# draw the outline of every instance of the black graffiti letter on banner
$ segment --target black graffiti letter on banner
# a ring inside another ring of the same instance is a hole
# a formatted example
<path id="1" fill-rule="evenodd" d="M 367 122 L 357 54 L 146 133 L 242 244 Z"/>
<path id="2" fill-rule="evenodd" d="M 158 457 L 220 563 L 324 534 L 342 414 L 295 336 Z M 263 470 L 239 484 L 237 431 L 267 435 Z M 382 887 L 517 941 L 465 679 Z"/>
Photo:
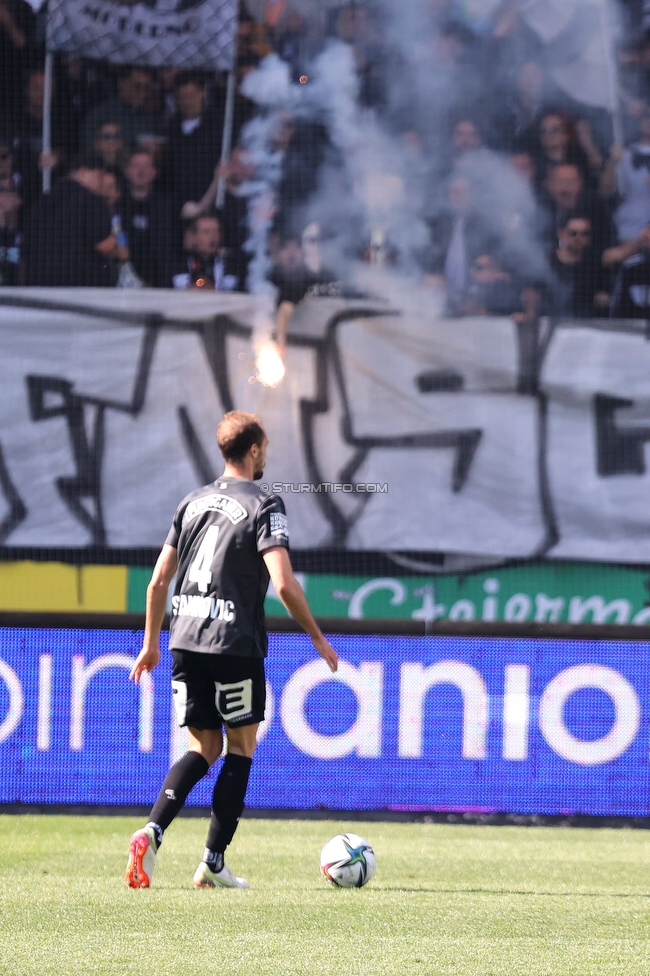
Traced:
<path id="1" fill-rule="evenodd" d="M 9 507 L 8 513 L 0 520 L 0 545 L 4 543 L 13 530 L 26 518 L 27 510 L 12 480 L 5 462 L 1 444 L 0 447 L 0 488 Z"/>
<path id="2" fill-rule="evenodd" d="M 617 416 L 618 411 L 630 410 L 636 403 L 632 400 L 597 393 L 594 397 L 594 409 L 596 428 L 597 450 L 597 469 L 600 476 L 627 474 L 643 475 L 646 470 L 644 451 L 644 443 L 650 440 L 650 417 L 645 425 L 634 422 L 634 418 L 630 416 L 628 425 L 625 424 L 625 414 Z"/>
<path id="3" fill-rule="evenodd" d="M 90 397 L 84 397 L 73 392 L 73 384 L 63 378 L 31 375 L 26 377 L 31 419 L 36 422 L 62 416 L 66 420 L 76 471 L 74 476 L 56 478 L 57 491 L 72 513 L 91 534 L 92 544 L 103 545 L 107 542 L 101 502 L 101 469 L 104 446 L 105 413 L 106 405 Z M 94 418 L 86 416 L 86 409 L 94 412 Z M 88 418 L 91 431 L 90 436 L 85 423 Z M 89 502 L 89 508 L 82 504 L 82 500 Z"/>

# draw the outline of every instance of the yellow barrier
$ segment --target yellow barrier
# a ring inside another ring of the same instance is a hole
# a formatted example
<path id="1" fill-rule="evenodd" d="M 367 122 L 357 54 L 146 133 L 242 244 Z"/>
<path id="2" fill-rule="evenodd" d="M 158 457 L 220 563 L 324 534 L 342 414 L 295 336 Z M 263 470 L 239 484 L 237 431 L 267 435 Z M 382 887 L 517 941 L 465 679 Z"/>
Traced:
<path id="1" fill-rule="evenodd" d="M 60 563 L 44 563 L 29 561 L 0 563 L 0 610 L 88 612 L 126 612 L 127 606 L 128 567 L 123 566 L 105 566 L 89 565 L 76 567 Z"/>

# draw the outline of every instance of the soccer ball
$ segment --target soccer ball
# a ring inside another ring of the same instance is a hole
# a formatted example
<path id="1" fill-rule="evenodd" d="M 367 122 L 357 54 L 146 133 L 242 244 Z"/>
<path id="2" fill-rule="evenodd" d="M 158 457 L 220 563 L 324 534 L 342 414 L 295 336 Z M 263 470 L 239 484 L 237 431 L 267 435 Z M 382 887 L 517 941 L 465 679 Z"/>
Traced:
<path id="1" fill-rule="evenodd" d="M 323 875 L 335 885 L 346 888 L 361 887 L 369 881 L 375 872 L 376 862 L 374 851 L 365 839 L 353 833 L 348 833 L 335 836 L 323 847 L 320 857 L 320 864 Z"/>

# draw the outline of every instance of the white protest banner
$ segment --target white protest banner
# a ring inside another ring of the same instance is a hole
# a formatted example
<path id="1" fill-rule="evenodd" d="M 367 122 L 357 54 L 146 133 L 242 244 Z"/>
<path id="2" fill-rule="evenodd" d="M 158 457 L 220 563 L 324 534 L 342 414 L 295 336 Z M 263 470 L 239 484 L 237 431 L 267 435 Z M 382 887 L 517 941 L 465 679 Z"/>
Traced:
<path id="1" fill-rule="evenodd" d="M 510 318 L 426 319 L 374 299 L 314 298 L 301 302 L 290 325 L 285 380 L 274 389 L 257 383 L 251 337 L 256 305 L 251 295 L 155 290 L 0 289 L 0 545 L 9 548 L 158 548 L 182 496 L 219 476 L 222 463 L 213 434 L 224 410 L 241 409 L 260 413 L 271 443 L 262 488 L 284 496 L 290 522 L 292 547 L 456 554 L 482 560 L 548 558 L 650 563 L 647 450 L 650 439 L 650 349 L 641 322 L 560 322 L 554 330 L 536 385 L 529 344 Z"/>
<path id="2" fill-rule="evenodd" d="M 108 60 L 115 63 L 132 64 L 154 67 L 170 66 L 186 68 L 205 68 L 211 70 L 230 70 L 234 64 L 237 17 L 237 0 L 149 0 L 136 4 L 128 0 L 48 0 L 47 50 L 75 52 L 85 57 Z"/>

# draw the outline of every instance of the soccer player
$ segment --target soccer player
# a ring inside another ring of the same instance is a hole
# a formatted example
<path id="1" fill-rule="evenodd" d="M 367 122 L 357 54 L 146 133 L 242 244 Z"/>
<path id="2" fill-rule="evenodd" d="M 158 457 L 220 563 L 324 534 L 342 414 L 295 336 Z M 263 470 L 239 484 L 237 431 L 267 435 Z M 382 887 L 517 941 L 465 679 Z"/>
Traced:
<path id="1" fill-rule="evenodd" d="M 150 887 L 157 854 L 165 831 L 180 810 L 192 788 L 203 778 L 222 753 L 222 725 L 226 725 L 228 750 L 214 787 L 210 823 L 203 858 L 194 876 L 195 887 L 249 887 L 247 880 L 235 877 L 224 861 L 224 852 L 231 841 L 242 813 L 259 723 L 264 717 L 266 689 L 264 663 L 267 647 L 263 604 L 270 577 L 285 607 L 309 635 L 315 648 L 334 672 L 339 658 L 316 624 L 302 590 L 293 573 L 289 557 L 287 520 L 283 502 L 277 495 L 265 495 L 252 483 L 263 475 L 268 441 L 258 416 L 235 410 L 226 414 L 218 426 L 217 441 L 226 464 L 221 478 L 191 493 L 180 503 L 148 586 L 144 643 L 129 676 L 138 684 L 143 672 L 151 672 L 160 660 L 159 637 L 166 606 L 168 586 L 177 573 L 172 603 L 169 646 L 173 657 L 172 685 L 177 721 L 189 730 L 189 750 L 169 771 L 145 826 L 132 835 L 125 879 L 130 888 Z"/>

